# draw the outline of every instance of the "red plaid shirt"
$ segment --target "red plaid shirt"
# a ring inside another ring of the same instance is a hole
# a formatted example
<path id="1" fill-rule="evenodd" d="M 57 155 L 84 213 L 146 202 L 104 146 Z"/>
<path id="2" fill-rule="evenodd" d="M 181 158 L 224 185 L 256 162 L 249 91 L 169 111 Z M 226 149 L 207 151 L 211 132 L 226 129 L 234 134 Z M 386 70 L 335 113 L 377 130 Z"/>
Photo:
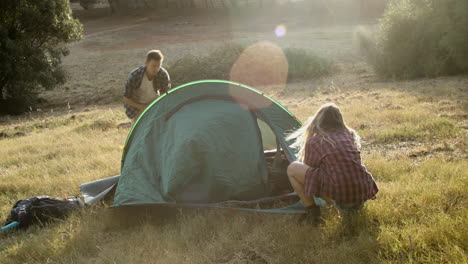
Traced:
<path id="1" fill-rule="evenodd" d="M 329 134 L 328 137 L 335 145 L 334 146 L 319 136 L 312 137 L 306 144 L 304 163 L 312 167 L 306 171 L 305 182 L 305 192 L 306 196 L 311 196 L 329 198 L 338 202 L 355 203 L 359 203 L 374 198 L 378 188 L 372 176 L 361 162 L 360 153 L 354 143 L 353 135 L 346 130 L 341 130 Z"/>

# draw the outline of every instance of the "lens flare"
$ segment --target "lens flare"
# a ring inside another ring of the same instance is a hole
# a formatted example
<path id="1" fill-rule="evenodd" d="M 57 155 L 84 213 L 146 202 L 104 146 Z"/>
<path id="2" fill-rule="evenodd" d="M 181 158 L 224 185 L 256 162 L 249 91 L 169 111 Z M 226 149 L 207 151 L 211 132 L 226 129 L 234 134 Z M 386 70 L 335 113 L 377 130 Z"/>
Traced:
<path id="1" fill-rule="evenodd" d="M 276 25 L 275 32 L 276 37 L 284 37 L 286 34 L 287 30 L 285 25 L 281 24 L 277 26 Z"/>
<path id="2" fill-rule="evenodd" d="M 288 72 L 288 63 L 282 49 L 278 46 L 270 42 L 264 41 L 253 44 L 245 49 L 233 65 L 230 72 L 230 81 L 248 85 L 260 91 L 269 93 L 273 90 L 283 90 L 286 84 Z M 245 89 L 232 89 L 230 92 L 233 97 L 250 98 L 253 100 L 258 100 L 258 96 L 249 96 L 250 91 Z M 266 107 L 271 104 L 271 101 L 266 98 L 260 102 L 255 101 L 254 105 L 260 106 L 260 108 Z"/>

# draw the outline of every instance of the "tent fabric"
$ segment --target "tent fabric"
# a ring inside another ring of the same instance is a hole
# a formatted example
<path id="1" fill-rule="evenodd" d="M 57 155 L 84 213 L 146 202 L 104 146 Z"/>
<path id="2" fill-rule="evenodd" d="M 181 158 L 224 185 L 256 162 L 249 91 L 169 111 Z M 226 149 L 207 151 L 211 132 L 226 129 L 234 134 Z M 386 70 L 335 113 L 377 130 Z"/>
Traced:
<path id="1" fill-rule="evenodd" d="M 114 176 L 86 183 L 80 184 L 80 192 L 83 198 L 84 203 L 88 205 L 93 205 L 103 199 L 114 189 L 118 182 L 120 175 Z"/>
<path id="2" fill-rule="evenodd" d="M 299 201 L 288 206 L 278 208 L 262 209 L 246 208 L 246 206 L 260 206 L 265 203 L 270 204 L 279 201 L 290 200 L 293 198 L 300 199 L 295 193 L 290 193 L 290 194 L 264 198 L 262 199 L 247 201 L 233 201 L 231 200 L 224 202 L 205 204 L 196 203 L 198 204 L 183 203 L 171 204 L 167 205 L 169 206 L 192 207 L 201 208 L 226 209 L 238 211 L 261 213 L 278 214 L 301 214 L 305 212 L 305 209 L 301 201 Z M 80 191 L 84 199 L 85 204 L 89 205 L 93 205 L 110 195 L 117 185 L 120 175 L 116 175 L 111 177 L 90 182 L 81 184 L 80 187 Z"/>
<path id="3" fill-rule="evenodd" d="M 201 204 L 214 203 L 230 200 L 253 200 L 270 196 L 269 175 L 265 158 L 263 154 L 265 126 L 259 127 L 259 123 L 266 123 L 275 136 L 285 155 L 291 161 L 295 160 L 295 150 L 289 147 L 291 142 L 285 141 L 285 135 L 301 125 L 299 121 L 283 107 L 261 93 L 247 86 L 226 81 L 210 80 L 191 83 L 175 88 L 157 99 L 146 109 L 131 129 L 125 145 L 122 160 L 121 174 L 115 193 L 113 207 L 128 205 L 153 204 Z"/>

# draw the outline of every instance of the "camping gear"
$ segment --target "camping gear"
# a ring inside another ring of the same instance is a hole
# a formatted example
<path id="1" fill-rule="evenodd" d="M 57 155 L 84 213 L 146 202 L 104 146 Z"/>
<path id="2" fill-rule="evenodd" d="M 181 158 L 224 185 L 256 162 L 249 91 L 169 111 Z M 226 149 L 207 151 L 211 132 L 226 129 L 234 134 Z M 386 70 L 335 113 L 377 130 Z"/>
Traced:
<path id="1" fill-rule="evenodd" d="M 90 182 L 86 183 L 80 185 L 80 191 L 83 198 L 84 203 L 88 205 L 93 205 L 103 199 L 108 195 L 114 192 L 119 179 L 120 175 L 116 175 L 111 177 Z"/>
<path id="2" fill-rule="evenodd" d="M 17 201 L 11 210 L 10 215 L 8 216 L 3 228 L 1 230 L 6 230 L 16 228 L 26 228 L 33 224 L 42 223 L 55 219 L 65 218 L 71 212 L 84 207 L 84 203 L 77 197 L 69 197 L 65 199 L 59 199 L 48 196 L 37 196 L 27 199 Z"/>
<path id="3" fill-rule="evenodd" d="M 190 83 L 173 89 L 156 99 L 140 116 L 133 126 L 127 138 L 122 156 L 121 175 L 81 185 L 81 190 L 87 204 L 93 204 L 115 190 L 113 207 L 136 205 L 174 205 L 218 207 L 227 207 L 221 203 L 230 200 L 245 201 L 255 201 L 292 191 L 286 173 L 287 164 L 296 159 L 296 150 L 290 147 L 291 143 L 285 139 L 286 135 L 299 128 L 301 124 L 298 119 L 278 103 L 262 93 L 244 85 L 227 81 L 209 80 Z M 295 212 L 303 212 L 302 205 L 294 205 Z"/>
<path id="4" fill-rule="evenodd" d="M 20 223 L 21 222 L 16 221 L 9 223 L 10 224 L 3 226 L 5 227 L 0 228 L 1 231 L 4 231 L 9 229 L 13 229 L 19 227 Z"/>

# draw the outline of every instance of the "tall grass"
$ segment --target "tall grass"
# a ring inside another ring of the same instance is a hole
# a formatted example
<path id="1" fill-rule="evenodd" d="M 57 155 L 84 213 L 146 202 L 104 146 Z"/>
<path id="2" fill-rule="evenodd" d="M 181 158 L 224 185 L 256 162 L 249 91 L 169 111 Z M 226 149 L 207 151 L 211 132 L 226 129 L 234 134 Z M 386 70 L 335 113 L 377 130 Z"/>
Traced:
<path id="1" fill-rule="evenodd" d="M 336 93 L 343 98 L 340 105 L 350 126 L 357 129 L 366 143 L 363 148 L 363 161 L 378 183 L 380 191 L 376 200 L 368 202 L 364 211 L 356 217 L 352 232 L 344 228 L 341 217 L 333 207 L 324 210 L 325 224 L 319 228 L 297 224 L 297 216 L 256 214 L 218 210 L 195 210 L 155 211 L 133 211 L 109 209 L 106 203 L 76 213 L 66 219 L 41 227 L 33 227 L 26 231 L 0 233 L 0 263 L 247 263 L 467 263 L 467 240 L 468 232 L 465 222 L 468 215 L 466 204 L 468 177 L 468 164 L 463 156 L 453 155 L 455 151 L 463 152 L 463 145 L 451 147 L 454 151 L 446 151 L 437 156 L 429 155 L 423 159 L 412 157 L 402 149 L 393 148 L 396 143 L 411 143 L 413 136 L 430 151 L 435 135 L 440 141 L 447 140 L 467 141 L 467 135 L 456 120 L 437 116 L 448 106 L 454 112 L 463 110 L 457 99 L 448 97 L 430 104 L 413 94 L 387 89 L 372 93 L 356 92 Z M 126 119 L 120 107 L 92 111 L 47 118 L 0 126 L 0 130 L 7 130 L 11 133 L 26 130 L 27 136 L 0 139 L 0 219 L 5 219 L 15 200 L 43 194 L 58 197 L 78 195 L 78 184 L 119 174 L 121 151 L 128 129 L 117 129 L 114 125 Z M 395 137 L 381 138 L 381 133 L 397 130 L 394 124 L 407 126 L 411 132 L 408 137 Z M 308 99 L 298 105 L 305 111 L 297 114 L 303 119 L 315 110 Z M 333 96 L 329 94 L 313 97 L 319 102 Z M 281 103 L 292 98 L 277 98 Z"/>
<path id="2" fill-rule="evenodd" d="M 431 160 L 410 169 L 399 160 L 385 161 L 396 178 L 383 180 L 379 171 L 381 164 L 375 162 L 380 157 L 368 157 L 366 161 L 380 185 L 381 193 L 377 200 L 369 202 L 367 208 L 359 217 L 360 225 L 355 236 L 344 236 L 338 214 L 331 208 L 324 210 L 326 222 L 320 229 L 299 225 L 295 216 L 251 214 L 225 211 L 198 210 L 189 212 L 182 211 L 170 217 L 158 218 L 145 217 L 135 218 L 99 208 L 87 210 L 44 229 L 34 228 L 22 233 L 12 234 L 2 238 L 2 259 L 7 263 L 86 263 L 90 261 L 99 263 L 272 263 L 460 263 L 466 261 L 466 244 L 464 239 L 468 233 L 462 222 L 467 216 L 463 195 L 466 191 L 463 187 L 467 182 L 466 163 L 461 161 L 451 162 Z"/>

